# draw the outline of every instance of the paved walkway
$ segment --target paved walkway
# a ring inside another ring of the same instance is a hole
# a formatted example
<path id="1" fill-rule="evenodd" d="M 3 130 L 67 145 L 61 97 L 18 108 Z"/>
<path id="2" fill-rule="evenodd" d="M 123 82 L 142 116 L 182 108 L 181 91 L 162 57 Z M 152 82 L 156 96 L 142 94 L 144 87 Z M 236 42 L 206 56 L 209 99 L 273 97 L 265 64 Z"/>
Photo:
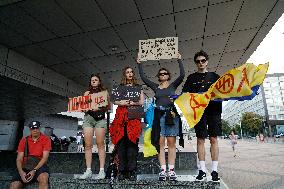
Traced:
<path id="1" fill-rule="evenodd" d="M 227 185 L 231 189 L 284 189 L 284 143 L 261 143 L 259 144 L 254 141 L 245 141 L 239 140 L 237 146 L 237 152 L 238 156 L 235 158 L 233 155 L 232 149 L 230 145 L 229 140 L 225 139 L 220 139 L 219 142 L 220 149 L 219 168 L 219 172 L 222 179 Z M 211 162 L 209 146 L 210 146 L 209 140 L 206 140 L 206 156 L 207 164 L 206 166 L 209 172 L 211 172 Z M 196 140 L 193 140 L 191 144 L 194 146 L 196 146 Z M 185 149 L 190 148 L 192 147 L 186 147 Z M 186 144 L 186 146 L 189 146 L 190 144 Z"/>

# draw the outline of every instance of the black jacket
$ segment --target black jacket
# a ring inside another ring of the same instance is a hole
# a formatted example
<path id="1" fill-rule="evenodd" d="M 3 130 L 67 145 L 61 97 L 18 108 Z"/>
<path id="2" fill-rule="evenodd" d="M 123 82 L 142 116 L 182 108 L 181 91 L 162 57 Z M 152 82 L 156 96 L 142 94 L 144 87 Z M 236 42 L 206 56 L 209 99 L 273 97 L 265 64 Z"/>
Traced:
<path id="1" fill-rule="evenodd" d="M 194 73 L 189 75 L 183 87 L 182 92 L 199 93 L 206 92 L 214 82 L 218 80 L 220 76 L 217 74 L 213 72 L 200 73 L 196 72 Z M 210 101 L 210 102 L 206 109 L 204 113 L 207 115 L 212 115 L 221 114 L 222 112 L 222 102 L 218 101 Z"/>

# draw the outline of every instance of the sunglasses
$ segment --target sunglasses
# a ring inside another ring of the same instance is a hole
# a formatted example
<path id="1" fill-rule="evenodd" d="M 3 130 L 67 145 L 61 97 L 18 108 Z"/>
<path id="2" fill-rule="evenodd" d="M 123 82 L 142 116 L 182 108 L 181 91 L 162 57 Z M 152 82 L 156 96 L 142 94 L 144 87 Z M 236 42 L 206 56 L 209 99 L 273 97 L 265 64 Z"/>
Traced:
<path id="1" fill-rule="evenodd" d="M 204 59 L 200 59 L 202 60 L 195 60 L 195 63 L 204 63 L 208 60 Z"/>
<path id="2" fill-rule="evenodd" d="M 31 127 L 33 128 L 29 128 L 32 130 L 41 129 L 37 127 Z"/>
<path id="3" fill-rule="evenodd" d="M 158 75 L 160 76 L 169 75 L 169 73 L 159 73 Z"/>

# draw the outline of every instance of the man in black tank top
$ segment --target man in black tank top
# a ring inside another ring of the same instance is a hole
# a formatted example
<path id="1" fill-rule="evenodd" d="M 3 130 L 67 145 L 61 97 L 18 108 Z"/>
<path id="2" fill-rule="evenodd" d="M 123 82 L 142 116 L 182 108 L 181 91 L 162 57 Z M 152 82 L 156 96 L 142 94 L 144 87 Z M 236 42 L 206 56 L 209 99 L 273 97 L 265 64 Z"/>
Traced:
<path id="1" fill-rule="evenodd" d="M 220 102 L 210 101 L 209 105 L 207 106 L 201 119 L 197 125 L 195 126 L 195 130 L 197 138 L 197 147 L 198 157 L 200 165 L 199 170 L 199 174 L 196 178 L 197 181 L 202 181 L 206 179 L 205 156 L 205 138 L 209 135 L 211 146 L 210 148 L 212 160 L 212 171 L 211 175 L 213 181 L 217 182 L 220 180 L 218 176 L 217 168 L 218 164 L 218 159 L 219 151 L 217 138 L 221 133 L 221 123 L 222 103 Z M 182 93 L 183 92 L 198 93 L 202 93 L 207 91 L 214 82 L 218 80 L 219 75 L 214 72 L 208 72 L 207 69 L 208 61 L 209 57 L 206 52 L 202 51 L 195 53 L 194 58 L 198 71 L 194 73 L 189 75 L 183 87 Z"/>

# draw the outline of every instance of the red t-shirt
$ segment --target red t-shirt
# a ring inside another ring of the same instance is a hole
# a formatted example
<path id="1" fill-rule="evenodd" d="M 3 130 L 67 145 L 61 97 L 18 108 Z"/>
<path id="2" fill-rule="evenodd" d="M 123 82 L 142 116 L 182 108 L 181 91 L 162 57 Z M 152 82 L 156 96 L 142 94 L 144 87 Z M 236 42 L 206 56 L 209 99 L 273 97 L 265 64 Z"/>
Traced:
<path id="1" fill-rule="evenodd" d="M 37 141 L 33 141 L 31 136 L 28 136 L 28 141 L 29 155 L 37 157 L 41 159 L 43 155 L 43 151 L 50 151 L 51 149 L 51 141 L 49 137 L 45 135 L 41 134 Z M 18 152 L 24 152 L 25 148 L 26 141 L 26 137 L 25 137 L 23 138 L 22 138 L 19 144 L 18 148 Z"/>

